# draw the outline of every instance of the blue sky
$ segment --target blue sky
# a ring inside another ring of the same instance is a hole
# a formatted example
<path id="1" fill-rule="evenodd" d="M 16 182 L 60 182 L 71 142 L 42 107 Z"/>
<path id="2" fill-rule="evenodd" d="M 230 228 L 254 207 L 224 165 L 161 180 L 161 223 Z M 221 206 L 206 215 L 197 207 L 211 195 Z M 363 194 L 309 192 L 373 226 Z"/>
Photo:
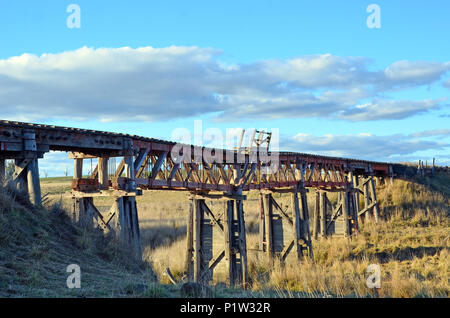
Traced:
<path id="1" fill-rule="evenodd" d="M 450 111 L 448 98 L 450 86 L 450 3 L 446 1 L 212 1 L 4 1 L 0 1 L 0 107 L 3 111 L 2 118 L 122 132 L 169 139 L 174 128 L 183 127 L 193 130 L 193 119 L 203 119 L 203 128 L 280 128 L 282 149 L 357 157 L 382 161 L 428 160 L 436 156 L 438 163 L 450 165 Z M 73 3 L 81 7 L 81 29 L 69 29 L 66 24 L 68 5 Z M 378 4 L 381 10 L 381 29 L 367 28 L 367 5 Z M 52 155 L 40 165 L 56 176 L 65 164 L 58 155 Z"/>

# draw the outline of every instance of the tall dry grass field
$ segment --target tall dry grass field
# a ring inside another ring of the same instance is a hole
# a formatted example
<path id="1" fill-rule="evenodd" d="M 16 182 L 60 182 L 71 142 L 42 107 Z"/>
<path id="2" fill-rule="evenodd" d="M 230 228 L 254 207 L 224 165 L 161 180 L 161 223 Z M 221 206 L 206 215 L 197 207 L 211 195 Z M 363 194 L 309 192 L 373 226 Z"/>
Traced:
<path id="1" fill-rule="evenodd" d="M 368 221 L 361 225 L 358 235 L 349 239 L 333 237 L 313 241 L 314 261 L 306 259 L 301 261 L 290 258 L 283 264 L 276 260 L 272 262 L 258 252 L 258 192 L 248 192 L 248 199 L 244 204 L 251 282 L 251 291 L 258 295 L 274 297 L 322 297 L 326 295 L 333 297 L 357 297 L 374 296 L 373 291 L 367 288 L 366 280 L 369 275 L 366 271 L 369 264 L 379 264 L 381 268 L 381 287 L 378 291 L 379 297 L 448 297 L 450 288 L 449 278 L 450 173 L 442 173 L 433 177 L 418 178 L 413 181 L 395 180 L 394 185 L 388 184 L 376 188 L 382 214 L 379 224 Z M 186 219 L 189 206 L 189 194 L 183 192 L 161 191 L 150 191 L 138 199 L 138 208 L 145 261 L 150 262 L 161 283 L 169 284 L 168 278 L 163 274 L 167 266 L 179 280 L 183 276 L 186 251 Z M 112 202 L 104 198 L 95 203 L 107 209 Z M 314 207 L 314 189 L 308 195 L 310 212 Z M 289 202 L 289 198 L 281 195 L 275 199 L 283 204 Z M 50 194 L 51 200 L 61 199 L 61 193 L 55 192 Z M 70 199 L 62 197 L 63 203 L 70 207 Z M 49 190 L 54 189 L 57 185 L 49 186 Z M 331 201 L 337 200 L 332 194 Z M 213 206 L 215 202 L 207 202 Z"/>

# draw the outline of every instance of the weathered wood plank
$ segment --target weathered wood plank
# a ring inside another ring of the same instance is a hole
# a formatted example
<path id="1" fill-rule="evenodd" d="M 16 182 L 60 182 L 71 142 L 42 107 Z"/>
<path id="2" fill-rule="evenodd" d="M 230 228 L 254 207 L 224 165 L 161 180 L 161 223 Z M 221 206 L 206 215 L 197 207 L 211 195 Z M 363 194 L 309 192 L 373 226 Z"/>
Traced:
<path id="1" fill-rule="evenodd" d="M 227 284 L 230 286 L 234 286 L 234 276 L 235 278 L 234 269 L 234 257 L 232 254 L 232 248 L 233 232 L 232 228 L 233 220 L 233 201 L 230 200 L 226 202 L 226 209 L 224 219 L 224 239 L 225 243 L 224 247 L 225 253 L 225 260 L 227 264 L 228 275 L 227 280 Z"/>
<path id="2" fill-rule="evenodd" d="M 314 221 L 313 219 L 314 224 L 313 229 L 314 237 L 317 241 L 320 230 L 320 213 L 321 209 L 320 204 L 320 192 L 318 191 L 316 191 L 315 196 L 315 202 L 314 217 Z"/>
<path id="3" fill-rule="evenodd" d="M 265 224 L 266 252 L 268 257 L 271 258 L 273 257 L 273 251 L 274 253 L 273 244 L 272 219 L 272 209 L 271 198 L 271 194 L 265 194 L 264 197 L 264 204 L 265 220 Z"/>
<path id="4" fill-rule="evenodd" d="M 105 190 L 107 190 L 109 187 L 108 167 L 108 162 L 109 158 L 107 157 L 102 157 L 98 158 L 98 177 L 99 185 L 100 189 Z"/>
<path id="5" fill-rule="evenodd" d="M 199 283 L 201 276 L 202 255 L 201 248 L 201 231 L 202 213 L 200 200 L 193 199 L 194 209 L 194 237 L 193 235 L 194 243 L 194 281 Z"/>
<path id="6" fill-rule="evenodd" d="M 193 225 L 194 213 L 194 206 L 193 199 L 191 199 L 190 202 L 189 206 L 189 210 L 187 218 L 187 224 L 186 247 L 186 253 L 185 268 L 185 272 L 189 280 L 193 278 L 193 256 L 194 251 L 193 238 L 193 231 L 194 223 Z"/>
<path id="7" fill-rule="evenodd" d="M 249 280 L 248 268 L 247 251 L 246 235 L 245 228 L 245 224 L 243 206 L 243 202 L 239 200 L 235 200 L 235 204 L 237 215 L 239 228 L 238 233 L 239 245 L 241 264 L 242 281 L 242 285 L 243 289 L 247 289 Z"/>
<path id="8" fill-rule="evenodd" d="M 327 197 L 326 192 L 322 191 L 320 191 L 320 221 L 321 227 L 320 225 L 321 231 L 321 236 L 325 238 L 327 237 Z"/>

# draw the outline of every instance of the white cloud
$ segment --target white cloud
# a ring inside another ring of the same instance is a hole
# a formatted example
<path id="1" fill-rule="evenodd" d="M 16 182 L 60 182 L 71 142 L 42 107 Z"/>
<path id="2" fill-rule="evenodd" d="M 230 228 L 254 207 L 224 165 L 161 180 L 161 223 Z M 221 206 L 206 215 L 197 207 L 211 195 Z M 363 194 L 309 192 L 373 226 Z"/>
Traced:
<path id="1" fill-rule="evenodd" d="M 416 101 L 396 100 L 382 100 L 374 99 L 372 102 L 360 105 L 356 105 L 355 107 L 351 107 L 339 113 L 339 117 L 353 121 L 361 121 L 385 119 L 401 119 L 409 117 L 413 115 L 427 112 L 431 110 L 440 108 L 442 104 L 446 99 Z"/>
<path id="2" fill-rule="evenodd" d="M 450 70 L 450 63 L 429 62 L 421 61 L 412 62 L 404 60 L 402 61 L 398 61 L 393 63 L 385 69 L 384 73 L 390 84 L 395 85 L 425 85 L 440 80 L 443 74 Z"/>
<path id="3" fill-rule="evenodd" d="M 427 136 L 430 132 L 423 132 L 413 136 L 399 134 L 384 136 L 379 136 L 365 133 L 354 135 L 330 135 L 316 136 L 308 134 L 298 134 L 290 138 L 284 138 L 281 142 L 281 149 L 307 153 L 315 153 L 324 155 L 371 160 L 390 161 L 395 161 L 408 156 L 413 157 L 417 152 L 429 150 L 441 151 L 449 148 L 450 144 L 448 143 L 418 139 L 417 137 Z"/>
<path id="4" fill-rule="evenodd" d="M 3 118 L 30 121 L 57 119 L 116 121 L 122 120 L 137 121 L 151 121 L 198 116 L 204 114 L 215 114 L 217 120 L 235 121 L 243 118 L 328 117 L 352 120 L 400 119 L 442 107 L 443 98 L 414 101 L 398 101 L 385 98 L 379 101 L 378 94 L 400 87 L 431 84 L 439 80 L 449 69 L 449 63 L 398 61 L 383 70 L 369 70 L 370 60 L 360 57 L 341 57 L 328 54 L 303 56 L 284 60 L 268 60 L 255 63 L 228 65 L 219 60 L 220 51 L 208 48 L 171 46 L 166 48 L 143 47 L 135 49 L 127 47 L 94 49 L 85 47 L 74 51 L 38 56 L 25 54 L 0 61 L 0 106 Z"/>
<path id="5" fill-rule="evenodd" d="M 331 87 L 336 88 L 348 88 L 349 86 L 359 86 L 373 81 L 378 75 L 367 70 L 368 59 L 356 57 L 344 57 L 334 56 L 330 54 L 323 54 L 321 55 L 313 55 L 300 57 L 282 61 L 265 61 L 261 66 L 266 74 L 281 81 L 289 81 L 303 88 Z"/>
<path id="6" fill-rule="evenodd" d="M 433 129 L 435 130 L 430 130 L 414 133 L 409 136 L 417 138 L 424 137 L 434 137 L 438 136 L 441 137 L 445 137 L 450 136 L 450 129 Z"/>

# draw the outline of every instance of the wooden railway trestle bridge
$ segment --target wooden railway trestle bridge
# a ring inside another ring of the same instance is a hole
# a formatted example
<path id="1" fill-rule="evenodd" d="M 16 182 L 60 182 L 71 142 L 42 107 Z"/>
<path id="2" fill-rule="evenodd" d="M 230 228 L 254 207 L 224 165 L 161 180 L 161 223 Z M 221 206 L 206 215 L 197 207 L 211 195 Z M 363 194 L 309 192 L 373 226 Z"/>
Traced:
<path id="1" fill-rule="evenodd" d="M 218 158 L 216 150 L 208 148 L 189 145 L 183 145 L 182 151 L 174 151 L 177 143 L 131 135 L 18 122 L 0 121 L 0 180 L 5 177 L 5 160 L 14 160 L 15 169 L 10 181 L 21 190 L 28 191 L 31 203 L 41 205 L 41 195 L 38 162 L 49 151 L 66 151 L 74 162 L 72 189 L 73 208 L 71 215 L 73 221 L 83 226 L 96 226 L 107 232 L 113 232 L 119 240 L 130 247 L 137 259 L 142 257 L 141 244 L 136 197 L 146 190 L 181 190 L 190 192 L 190 211 L 188 217 L 186 271 L 189 278 L 195 281 L 209 281 L 216 267 L 223 266 L 229 285 L 241 284 L 245 287 L 248 282 L 247 253 L 244 212 L 245 193 L 251 190 L 259 191 L 259 249 L 271 258 L 276 256 L 284 260 L 289 255 L 299 258 L 306 256 L 313 257 L 312 239 L 334 234 L 349 237 L 357 233 L 360 217 L 379 219 L 379 209 L 376 197 L 374 178 L 381 180 L 395 177 L 396 164 L 287 152 L 271 152 L 262 157 L 257 151 L 222 150 L 218 161 L 210 162 L 195 154 L 208 152 Z M 107 196 L 114 198 L 114 204 L 108 212 L 102 214 L 94 203 L 94 197 Z M 83 160 L 97 158 L 98 165 L 89 177 L 83 177 Z M 276 200 L 276 193 L 290 193 L 290 206 L 284 206 Z M 315 189 L 315 211 L 308 211 L 307 192 Z M 122 158 L 112 174 L 108 165 L 110 158 Z M 222 203 L 219 212 L 205 202 L 213 200 Z M 333 205 L 326 194 L 337 191 L 337 202 Z M 271 156 L 277 160 L 276 169 L 269 169 Z"/>

